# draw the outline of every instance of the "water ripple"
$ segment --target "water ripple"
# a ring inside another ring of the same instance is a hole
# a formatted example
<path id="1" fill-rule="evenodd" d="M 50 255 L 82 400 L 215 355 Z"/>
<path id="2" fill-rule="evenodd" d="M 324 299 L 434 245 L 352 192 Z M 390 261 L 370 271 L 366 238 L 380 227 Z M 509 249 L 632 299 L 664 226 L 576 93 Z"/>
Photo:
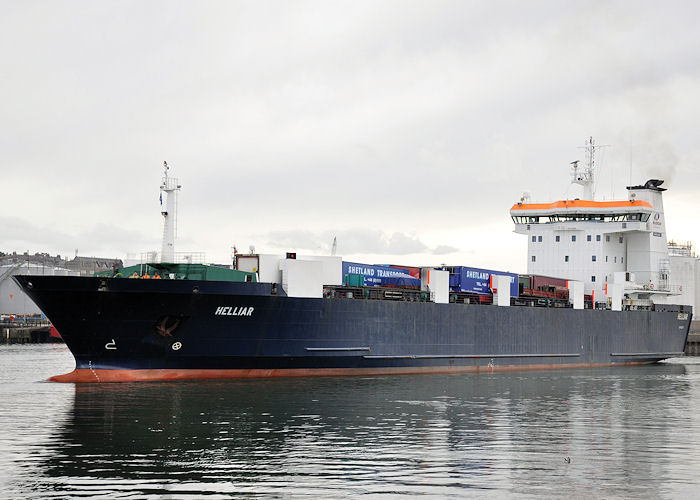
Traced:
<path id="1" fill-rule="evenodd" d="M 321 497 L 422 495 L 429 498 L 498 497 L 537 497 L 673 498 L 692 495 L 700 482 L 696 473 L 700 460 L 698 402 L 700 391 L 700 364 L 692 359 L 642 367 L 478 375 L 195 382 L 93 385 L 45 384 L 43 378 L 72 368 L 70 354 L 61 346 L 0 346 L 1 368 L 5 383 L 0 388 L 0 495 L 4 498 L 142 498 Z"/>

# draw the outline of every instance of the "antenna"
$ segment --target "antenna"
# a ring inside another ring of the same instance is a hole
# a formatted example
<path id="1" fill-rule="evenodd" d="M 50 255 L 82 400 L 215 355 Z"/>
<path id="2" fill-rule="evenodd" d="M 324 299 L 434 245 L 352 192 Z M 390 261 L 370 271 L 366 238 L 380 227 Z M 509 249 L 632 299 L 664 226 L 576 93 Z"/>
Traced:
<path id="1" fill-rule="evenodd" d="M 337 247 L 337 239 L 335 235 L 332 244 L 331 255 L 334 256 L 336 255 Z"/>
<path id="2" fill-rule="evenodd" d="M 571 162 L 571 169 L 572 183 L 582 185 L 584 189 L 583 198 L 587 200 L 594 200 L 595 196 L 595 156 L 597 148 L 609 147 L 609 145 L 597 146 L 591 135 L 585 145 L 579 148 L 585 149 L 586 155 L 586 164 L 583 168 L 579 166 L 579 160 Z"/>
<path id="3" fill-rule="evenodd" d="M 629 146 L 629 185 L 632 186 L 632 178 L 633 158 L 633 147 L 631 134 L 630 133 Z"/>

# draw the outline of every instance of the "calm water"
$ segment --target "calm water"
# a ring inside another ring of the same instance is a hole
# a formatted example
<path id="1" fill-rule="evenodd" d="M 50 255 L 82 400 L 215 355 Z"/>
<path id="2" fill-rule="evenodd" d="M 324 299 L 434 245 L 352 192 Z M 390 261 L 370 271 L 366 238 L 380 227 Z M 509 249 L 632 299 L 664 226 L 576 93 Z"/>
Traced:
<path id="1" fill-rule="evenodd" d="M 645 367 L 443 376 L 351 378 L 84 385 L 44 383 L 43 378 L 73 369 L 72 357 L 63 345 L 0 346 L 0 498 L 162 498 L 301 497 L 322 498 L 364 495 L 388 498 L 411 494 L 439 498 L 477 497 L 672 498 L 696 496 L 700 480 L 700 365 L 693 358 Z"/>

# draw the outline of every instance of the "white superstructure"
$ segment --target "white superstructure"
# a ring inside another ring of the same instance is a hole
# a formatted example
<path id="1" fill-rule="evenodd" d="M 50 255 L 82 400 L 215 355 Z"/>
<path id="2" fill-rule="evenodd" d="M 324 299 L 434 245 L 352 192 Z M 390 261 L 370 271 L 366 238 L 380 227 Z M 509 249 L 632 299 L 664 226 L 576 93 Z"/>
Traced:
<path id="1" fill-rule="evenodd" d="M 526 203 L 522 201 L 514 205 L 510 212 L 515 225 L 515 232 L 528 236 L 528 274 L 551 276 L 583 282 L 585 294 L 593 294 L 596 302 L 604 301 L 605 296 L 612 296 L 613 284 L 630 299 L 653 299 L 657 302 L 664 302 L 671 293 L 670 272 L 662 194 L 666 189 L 659 187 L 664 181 L 653 179 L 641 185 L 627 187 L 628 199 L 623 201 L 565 200 L 549 203 Z M 593 169 L 582 172 L 575 161 L 572 167 L 572 182 L 583 185 L 584 193 L 593 195 Z"/>

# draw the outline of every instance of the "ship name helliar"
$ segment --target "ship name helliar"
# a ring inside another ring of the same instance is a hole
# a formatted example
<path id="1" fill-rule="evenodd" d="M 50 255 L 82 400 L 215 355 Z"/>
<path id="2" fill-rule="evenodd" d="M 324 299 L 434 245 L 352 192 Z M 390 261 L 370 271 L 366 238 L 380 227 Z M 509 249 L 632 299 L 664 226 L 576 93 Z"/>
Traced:
<path id="1" fill-rule="evenodd" d="M 214 314 L 215 315 L 238 316 L 252 316 L 254 309 L 253 307 L 242 307 L 222 306 L 218 306 Z"/>

